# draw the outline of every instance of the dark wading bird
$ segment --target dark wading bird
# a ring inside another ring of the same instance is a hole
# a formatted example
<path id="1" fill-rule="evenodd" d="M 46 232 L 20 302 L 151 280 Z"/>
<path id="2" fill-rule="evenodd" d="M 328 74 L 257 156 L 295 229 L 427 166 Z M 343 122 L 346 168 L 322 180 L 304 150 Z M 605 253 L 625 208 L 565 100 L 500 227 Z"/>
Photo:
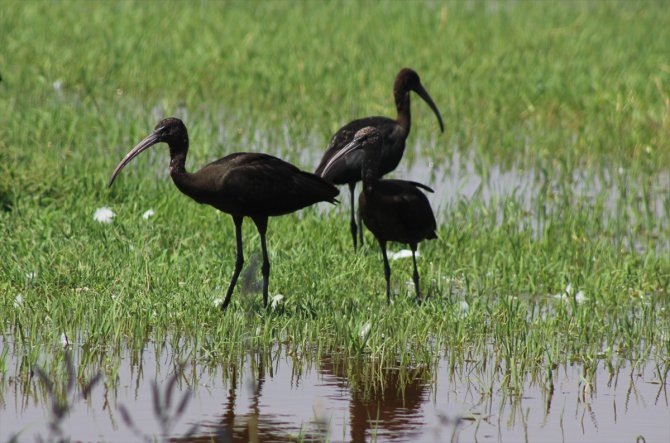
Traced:
<path id="1" fill-rule="evenodd" d="M 356 132 L 365 127 L 371 126 L 381 132 L 382 140 L 381 159 L 379 169 L 380 176 L 387 174 L 396 168 L 402 157 L 405 147 L 405 143 L 411 129 L 410 96 L 409 92 L 414 91 L 427 103 L 436 115 L 442 132 L 444 131 L 444 125 L 439 111 L 432 99 L 421 83 L 419 76 L 414 70 L 407 68 L 402 68 L 396 77 L 393 90 L 397 112 L 397 119 L 393 119 L 385 117 L 369 117 L 352 121 L 338 130 L 332 138 L 315 173 L 337 185 L 348 184 L 351 198 L 351 212 L 350 227 L 355 250 L 357 246 L 357 228 L 355 217 L 354 193 L 356 182 L 361 181 L 361 170 L 363 163 L 363 152 L 355 151 L 345 156 L 338 156 L 345 146 L 351 142 Z M 359 224 L 358 229 L 361 245 L 363 242 L 363 233 L 359 214 Z M 326 165 L 330 163 L 337 155 L 338 161 L 326 170 Z"/>
<path id="2" fill-rule="evenodd" d="M 382 132 L 373 127 L 367 127 L 358 131 L 351 142 L 341 149 L 324 167 L 324 176 L 343 157 L 358 150 L 363 153 L 362 177 L 363 189 L 359 197 L 359 205 L 364 223 L 377 239 L 380 245 L 383 256 L 387 298 L 390 303 L 390 268 L 387 256 L 386 245 L 389 240 L 409 244 L 412 252 L 414 270 L 413 279 L 418 300 L 420 300 L 419 277 L 415 255 L 418 243 L 423 240 L 436 238 L 436 221 L 426 195 L 419 189 L 434 192 L 431 188 L 416 182 L 400 180 L 380 180 L 383 157 L 383 145 Z"/>
<path id="3" fill-rule="evenodd" d="M 270 155 L 259 153 L 236 153 L 228 155 L 207 165 L 195 173 L 185 171 L 185 162 L 189 146 L 187 130 L 181 119 L 167 118 L 158 123 L 153 132 L 136 145 L 119 164 L 113 173 L 109 182 L 110 187 L 119 173 L 133 158 L 156 143 L 167 143 L 170 151 L 170 176 L 179 190 L 199 203 L 206 204 L 231 215 L 235 225 L 237 252 L 235 269 L 221 309 L 226 310 L 243 265 L 242 228 L 243 217 L 248 216 L 253 220 L 260 234 L 263 259 L 262 271 L 263 279 L 263 304 L 267 307 L 270 266 L 266 244 L 266 231 L 269 216 L 284 215 L 321 201 L 336 203 L 337 188 L 316 175 L 302 171 L 291 164 Z"/>

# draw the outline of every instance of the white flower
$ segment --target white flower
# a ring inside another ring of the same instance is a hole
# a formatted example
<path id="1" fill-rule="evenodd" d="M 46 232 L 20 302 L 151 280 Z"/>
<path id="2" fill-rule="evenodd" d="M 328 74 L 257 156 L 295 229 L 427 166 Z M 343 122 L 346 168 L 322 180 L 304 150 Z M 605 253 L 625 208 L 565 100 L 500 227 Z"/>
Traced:
<path id="1" fill-rule="evenodd" d="M 15 298 L 14 302 L 13 304 L 15 308 L 18 308 L 22 306 L 23 304 L 24 299 L 22 294 L 18 294 Z"/>
<path id="2" fill-rule="evenodd" d="M 371 329 L 371 325 L 369 321 L 362 326 L 360 332 L 359 330 L 359 335 L 361 339 L 365 339 Z"/>
<path id="3" fill-rule="evenodd" d="M 58 98 L 62 99 L 64 95 L 63 92 L 63 81 L 59 79 L 60 80 L 53 81 L 52 86 Z"/>
<path id="4" fill-rule="evenodd" d="M 564 301 L 570 301 L 574 295 L 574 300 L 578 303 L 582 303 L 587 299 L 582 291 L 580 290 L 575 294 L 571 283 L 569 283 L 563 293 L 553 295 L 553 298 Z"/>
<path id="5" fill-rule="evenodd" d="M 280 294 L 278 294 L 272 297 L 271 305 L 271 308 L 274 309 L 280 304 L 281 304 L 284 298 L 284 295 Z"/>
<path id="6" fill-rule="evenodd" d="M 412 251 L 407 249 L 403 249 L 395 253 L 391 252 L 390 256 L 391 260 L 395 260 L 405 258 L 412 257 Z M 415 255 L 416 257 L 420 257 L 420 253 L 417 251 Z"/>
<path id="7" fill-rule="evenodd" d="M 148 219 L 155 214 L 154 210 L 152 209 L 150 209 L 143 213 L 142 218 L 146 220 Z"/>
<path id="8" fill-rule="evenodd" d="M 34 272 L 29 272 L 25 274 L 27 280 L 28 280 L 32 281 L 36 279 L 38 274 L 36 273 L 38 272 L 32 271 Z"/>
<path id="9" fill-rule="evenodd" d="M 66 347 L 70 345 L 67 335 L 64 333 L 63 332 L 60 336 L 60 343 L 62 347 Z"/>
<path id="10" fill-rule="evenodd" d="M 223 298 L 218 297 L 213 300 L 213 305 L 216 307 L 220 307 L 223 302 Z"/>
<path id="11" fill-rule="evenodd" d="M 101 223 L 111 223 L 113 218 L 115 215 L 113 211 L 109 208 L 107 207 L 103 207 L 97 209 L 94 214 L 94 220 L 95 220 Z"/>

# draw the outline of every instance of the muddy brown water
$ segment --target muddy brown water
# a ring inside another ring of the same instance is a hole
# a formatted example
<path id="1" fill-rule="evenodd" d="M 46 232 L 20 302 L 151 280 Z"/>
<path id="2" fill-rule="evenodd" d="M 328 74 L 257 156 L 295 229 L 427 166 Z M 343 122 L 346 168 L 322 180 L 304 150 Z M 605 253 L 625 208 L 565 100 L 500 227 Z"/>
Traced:
<path id="1" fill-rule="evenodd" d="M 550 389 L 545 382 L 528 377 L 519 396 L 504 387 L 505 374 L 474 359 L 452 366 L 442 359 L 434 368 L 415 368 L 402 371 L 397 368 L 386 368 L 364 376 L 355 369 L 360 360 L 331 357 L 297 360 L 280 349 L 264 354 L 248 354 L 238 365 L 222 368 L 186 367 L 172 395 L 172 413 L 186 391 L 192 393 L 190 401 L 166 437 L 173 441 L 308 441 L 517 442 L 637 442 L 670 442 L 670 410 L 668 394 L 668 364 L 620 362 L 613 372 L 601 364 L 592 380 L 584 380 L 581 365 L 561 366 L 553 370 L 554 388 Z M 142 438 L 124 421 L 120 406 L 125 407 L 142 434 L 156 438 L 161 436 L 151 385 L 156 380 L 162 396 L 175 369 L 174 356 L 170 349 L 148 345 L 139 360 L 124 354 L 115 385 L 105 379 L 94 388 L 89 399 L 73 401 L 71 412 L 62 423 L 63 434 L 75 441 L 138 441 Z M 39 381 L 16 376 L 16 363 L 10 351 L 0 397 L 0 442 L 19 432 L 19 441 L 31 441 L 52 435 L 47 424 L 50 407 Z"/>

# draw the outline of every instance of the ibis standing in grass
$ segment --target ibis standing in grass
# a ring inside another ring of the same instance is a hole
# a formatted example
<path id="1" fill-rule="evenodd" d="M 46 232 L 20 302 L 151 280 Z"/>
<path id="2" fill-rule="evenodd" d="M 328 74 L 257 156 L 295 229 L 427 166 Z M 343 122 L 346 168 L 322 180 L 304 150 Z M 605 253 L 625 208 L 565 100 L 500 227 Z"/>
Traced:
<path id="1" fill-rule="evenodd" d="M 170 176 L 179 190 L 199 203 L 206 204 L 231 215 L 235 225 L 237 254 L 234 273 L 221 308 L 226 310 L 243 265 L 242 228 L 243 217 L 248 216 L 253 220 L 260 235 L 263 260 L 262 270 L 263 280 L 263 304 L 267 307 L 270 267 L 266 243 L 267 218 L 293 212 L 315 203 L 324 201 L 334 203 L 339 192 L 336 187 L 314 174 L 302 171 L 291 164 L 270 155 L 259 153 L 234 153 L 211 163 L 194 173 L 186 172 L 185 165 L 189 144 L 187 129 L 182 121 L 176 118 L 167 118 L 158 123 L 153 132 L 136 145 L 117 166 L 109 182 L 111 186 L 119 172 L 134 158 L 154 144 L 167 143 L 170 153 Z"/>
<path id="2" fill-rule="evenodd" d="M 401 180 L 384 180 L 380 179 L 383 162 L 383 133 L 374 127 L 366 127 L 356 132 L 351 142 L 345 146 L 324 165 L 324 176 L 344 157 L 359 150 L 363 155 L 362 177 L 363 189 L 358 199 L 363 221 L 379 242 L 383 256 L 387 298 L 390 303 L 390 269 L 386 248 L 387 242 L 392 241 L 409 244 L 412 252 L 414 270 L 413 277 L 417 299 L 421 299 L 416 257 L 417 244 L 423 240 L 436 238 L 436 222 L 433 212 L 426 196 L 421 190 L 433 192 L 431 188 L 416 182 Z"/>
<path id="3" fill-rule="evenodd" d="M 358 230 L 355 218 L 354 192 L 356 183 L 361 180 L 361 169 L 363 165 L 363 152 L 355 151 L 343 156 L 338 155 L 352 140 L 357 131 L 368 126 L 376 128 L 381 134 L 382 142 L 379 171 L 381 177 L 396 168 L 402 157 L 411 126 L 410 97 L 410 91 L 416 92 L 430 107 L 436 115 L 441 131 L 445 130 L 439 110 L 423 86 L 418 75 L 414 70 L 407 68 L 402 68 L 396 77 L 393 90 L 397 112 L 397 118 L 393 119 L 385 117 L 369 117 L 356 120 L 350 122 L 338 130 L 332 138 L 315 173 L 337 185 L 348 184 L 351 197 L 351 211 L 350 228 L 355 250 L 357 246 L 357 230 L 362 245 L 363 239 L 363 233 L 359 218 Z M 337 157 L 337 162 L 331 161 Z M 327 163 L 331 166 L 326 169 Z"/>

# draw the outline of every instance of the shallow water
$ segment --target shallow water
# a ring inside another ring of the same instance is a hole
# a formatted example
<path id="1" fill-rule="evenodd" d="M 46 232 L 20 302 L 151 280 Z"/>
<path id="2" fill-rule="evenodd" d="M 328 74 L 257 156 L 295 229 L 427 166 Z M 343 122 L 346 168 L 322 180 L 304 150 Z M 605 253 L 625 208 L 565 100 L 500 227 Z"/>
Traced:
<path id="1" fill-rule="evenodd" d="M 308 441 L 414 441 L 418 442 L 469 441 L 550 441 L 591 442 L 634 441 L 641 435 L 648 441 L 670 441 L 670 410 L 668 394 L 668 366 L 658 368 L 652 361 L 635 365 L 623 361 L 611 372 L 601 363 L 593 380 L 586 382 L 580 365 L 560 367 L 553 370 L 553 390 L 542 380 L 527 379 L 521 396 L 512 394 L 504 385 L 505 374 L 473 358 L 454 366 L 442 359 L 435 368 L 416 368 L 404 371 L 392 367 L 375 371 L 373 365 L 361 365 L 360 361 L 326 357 L 319 360 L 298 360 L 279 349 L 265 354 L 247 354 L 238 366 L 214 369 L 197 366 L 185 368 L 172 396 L 172 413 L 186 391 L 194 393 L 183 414 L 167 436 L 174 441 L 210 441 L 218 435 L 220 441 L 290 441 L 299 436 Z M 141 423 L 141 432 L 150 436 L 160 436 L 151 384 L 156 379 L 162 396 L 175 367 L 174 358 L 169 348 L 147 346 L 139 359 L 124 355 L 115 385 L 106 380 L 94 388 L 89 399 L 74 401 L 72 412 L 63 422 L 64 435 L 78 441 L 136 441 L 140 438 L 125 422 L 120 411 L 121 404 L 128 410 L 135 423 Z M 19 441 L 30 441 L 50 435 L 46 422 L 49 415 L 48 403 L 37 379 L 24 380 L 10 369 L 4 380 L 0 398 L 0 440 L 5 441 L 15 432 L 21 432 Z M 183 437 L 194 425 L 195 432 L 190 438 Z M 16 363 L 10 358 L 8 368 Z"/>

